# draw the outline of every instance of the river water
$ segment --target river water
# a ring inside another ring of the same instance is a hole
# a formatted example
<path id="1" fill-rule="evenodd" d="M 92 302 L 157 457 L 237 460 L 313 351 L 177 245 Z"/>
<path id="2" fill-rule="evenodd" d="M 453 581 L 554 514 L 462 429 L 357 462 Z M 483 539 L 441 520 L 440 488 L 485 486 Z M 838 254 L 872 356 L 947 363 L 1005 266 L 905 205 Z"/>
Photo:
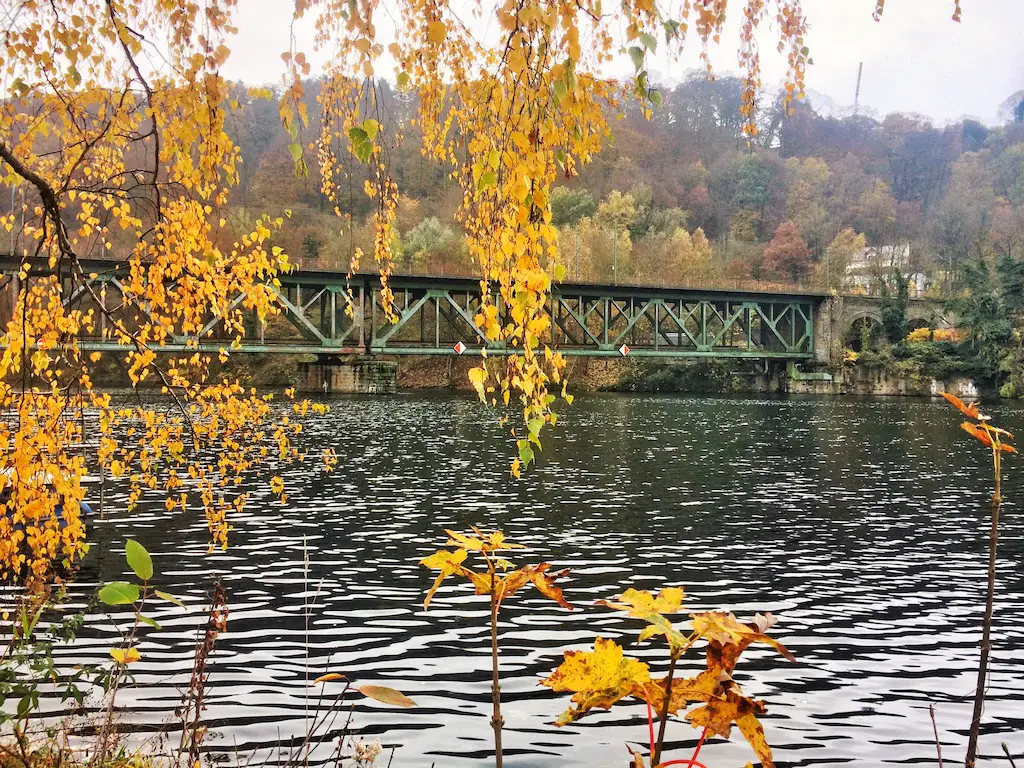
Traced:
<path id="1" fill-rule="evenodd" d="M 578 608 L 569 613 L 528 590 L 505 605 L 501 627 L 506 763 L 511 768 L 625 767 L 626 743 L 646 740 L 646 709 L 632 704 L 559 730 L 550 724 L 569 701 L 536 683 L 559 663 L 564 649 L 589 647 L 597 634 L 632 645 L 641 626 L 592 603 L 631 587 L 685 586 L 691 609 L 727 608 L 744 617 L 769 609 L 781 619 L 773 633 L 798 656 L 794 664 L 756 645 L 745 654 L 737 674 L 745 689 L 768 702 L 766 732 L 780 766 L 935 764 L 935 747 L 927 705 L 934 703 L 947 761 L 962 760 L 974 686 L 984 588 L 989 467 L 985 450 L 958 429 L 958 414 L 942 402 L 901 399 L 720 399 L 677 396 L 580 396 L 548 437 L 538 466 L 517 483 L 507 476 L 510 448 L 490 412 L 470 398 L 410 394 L 378 399 L 336 398 L 330 415 L 307 425 L 306 445 L 336 449 L 341 465 L 329 477 L 304 464 L 287 471 L 288 505 L 271 501 L 263 479 L 256 488 L 263 496 L 235 521 L 229 550 L 208 555 L 205 525 L 198 514 L 167 513 L 155 497 L 132 514 L 118 512 L 123 488 L 105 490 L 105 519 L 96 524 L 86 577 L 109 580 L 122 576 L 125 535 L 138 537 L 153 553 L 159 583 L 187 600 L 188 614 L 170 605 L 152 612 L 164 627 L 145 636 L 136 686 L 118 695 L 124 721 L 166 728 L 189 676 L 196 631 L 213 577 L 222 579 L 230 600 L 229 627 L 211 660 L 206 719 L 212 730 L 206 745 L 246 756 L 303 733 L 308 675 L 337 670 L 356 682 L 395 686 L 417 701 L 416 709 L 398 710 L 352 695 L 353 730 L 394 748 L 394 768 L 489 765 L 489 641 L 485 602 L 451 580 L 425 613 L 421 601 L 433 575 L 416 562 L 444 543 L 443 527 L 496 526 L 531 549 L 514 555 L 573 569 L 565 594 Z M 1019 461 L 1009 460 L 994 649 L 982 752 L 997 760 L 1002 740 L 1019 756 L 1024 750 L 1024 525 L 1015 502 L 1024 492 Z M 102 661 L 115 637 L 111 623 L 85 631 L 65 659 Z M 735 731 L 732 742 L 710 741 L 700 755 L 709 766 L 740 766 L 754 756 Z M 672 757 L 688 757 L 699 733 L 683 722 L 668 728 Z M 660 648 L 647 643 L 634 653 L 662 669 Z M 1024 411 L 995 410 L 1007 427 L 1024 426 Z"/>

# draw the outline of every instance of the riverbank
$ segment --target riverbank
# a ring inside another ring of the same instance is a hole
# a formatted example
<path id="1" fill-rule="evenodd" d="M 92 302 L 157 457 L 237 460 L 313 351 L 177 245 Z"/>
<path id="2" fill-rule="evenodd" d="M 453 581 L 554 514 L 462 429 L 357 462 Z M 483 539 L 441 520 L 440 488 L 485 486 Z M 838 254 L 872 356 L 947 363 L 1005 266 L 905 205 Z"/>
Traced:
<path id="1" fill-rule="evenodd" d="M 840 369 L 824 376 L 821 371 L 809 373 L 778 362 L 766 366 L 760 361 L 704 360 L 655 360 L 639 358 L 571 358 L 565 371 L 574 391 L 597 391 L 651 393 L 729 394 L 787 393 L 794 394 L 931 397 L 943 390 L 976 397 L 980 391 L 992 397 L 999 394 L 968 372 L 945 367 L 931 372 L 927 368 L 910 364 L 899 365 L 887 360 L 865 355 L 863 359 L 849 360 Z M 478 362 L 473 358 L 397 357 L 397 387 L 408 390 L 429 389 L 471 390 L 467 372 Z"/>
<path id="2" fill-rule="evenodd" d="M 1014 393 L 997 391 L 977 368 L 942 351 L 918 350 L 915 355 L 899 354 L 890 348 L 849 356 L 841 366 L 825 375 L 823 370 L 807 371 L 778 362 L 719 360 L 569 357 L 565 373 L 574 392 L 592 391 L 711 394 L 778 393 L 839 395 L 931 397 L 940 391 L 951 391 L 967 396 L 1004 397 Z M 468 371 L 479 363 L 479 358 L 425 355 L 374 358 L 394 364 L 396 389 L 472 391 Z M 281 389 L 301 383 L 303 365 L 315 360 L 314 356 L 290 355 L 236 355 L 218 370 L 250 387 Z M 105 357 L 94 378 L 102 387 L 130 387 L 128 377 L 115 360 Z"/>

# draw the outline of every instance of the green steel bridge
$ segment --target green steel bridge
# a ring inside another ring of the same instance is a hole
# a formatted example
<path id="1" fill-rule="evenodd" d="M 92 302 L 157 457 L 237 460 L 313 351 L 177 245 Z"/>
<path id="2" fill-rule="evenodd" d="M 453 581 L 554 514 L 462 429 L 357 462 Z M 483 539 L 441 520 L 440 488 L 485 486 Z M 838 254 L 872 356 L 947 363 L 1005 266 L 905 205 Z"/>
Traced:
<path id="1" fill-rule="evenodd" d="M 566 355 L 588 356 L 703 357 L 800 361 L 815 358 L 817 312 L 828 296 L 820 293 L 740 291 L 568 283 L 555 284 L 550 299 L 551 332 L 547 342 Z M 390 321 L 383 312 L 377 275 L 305 270 L 279 275 L 280 287 L 274 287 L 283 313 L 264 324 L 252 316 L 240 351 L 251 353 L 315 354 L 322 359 L 343 355 L 474 355 L 485 349 L 489 355 L 515 354 L 518 349 L 489 341 L 473 321 L 480 305 L 481 283 L 475 278 L 395 275 L 391 280 L 397 322 Z M 64 304 L 86 309 L 101 295 L 107 312 L 131 322 L 130 312 L 143 312 L 139 307 L 125 309 L 120 291 L 125 266 L 116 262 L 98 260 L 81 263 L 87 280 L 62 275 Z M 211 316 L 198 339 L 178 336 L 162 348 L 170 352 L 199 349 L 217 351 L 230 341 L 221 331 L 219 319 Z M 0 318 L 8 317 L 19 288 L 19 262 L 0 259 Z M 103 336 L 104 313 L 100 313 L 100 333 L 79 343 L 85 350 L 116 350 L 119 344 Z M 47 273 L 33 269 L 28 280 Z"/>

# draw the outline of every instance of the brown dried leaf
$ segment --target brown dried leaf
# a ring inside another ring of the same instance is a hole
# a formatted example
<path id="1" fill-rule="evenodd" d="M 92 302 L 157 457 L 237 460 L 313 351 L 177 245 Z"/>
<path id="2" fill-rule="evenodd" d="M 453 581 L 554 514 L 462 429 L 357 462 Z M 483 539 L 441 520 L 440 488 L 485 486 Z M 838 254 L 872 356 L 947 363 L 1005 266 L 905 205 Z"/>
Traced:
<path id="1" fill-rule="evenodd" d="M 716 671 L 706 670 L 695 677 L 686 679 L 672 679 L 672 693 L 668 703 L 668 714 L 676 714 L 695 702 L 707 702 L 725 695 L 721 677 Z M 658 714 L 664 711 L 667 676 L 650 682 L 644 686 L 644 698 Z"/>
<path id="2" fill-rule="evenodd" d="M 692 710 L 684 717 L 695 727 L 706 727 L 711 734 L 729 738 L 731 732 L 732 724 L 740 719 L 751 715 L 755 716 L 764 713 L 765 709 L 762 703 L 743 696 L 735 686 L 728 689 L 724 699 L 716 699 Z"/>

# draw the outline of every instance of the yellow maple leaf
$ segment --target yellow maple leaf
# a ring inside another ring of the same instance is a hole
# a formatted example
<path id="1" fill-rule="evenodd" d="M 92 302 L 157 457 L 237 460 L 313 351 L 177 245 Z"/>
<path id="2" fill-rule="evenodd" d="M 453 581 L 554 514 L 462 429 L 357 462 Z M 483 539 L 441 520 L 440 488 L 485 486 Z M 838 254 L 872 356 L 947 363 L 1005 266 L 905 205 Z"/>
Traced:
<path id="1" fill-rule="evenodd" d="M 608 709 L 623 698 L 636 695 L 643 696 L 644 687 L 651 681 L 648 665 L 635 659 L 624 657 L 623 650 L 615 641 L 599 637 L 595 640 L 594 651 L 566 651 L 561 665 L 547 678 L 543 679 L 541 683 L 557 692 L 573 692 L 571 699 L 574 705 L 559 716 L 556 725 L 565 725 L 574 721 L 594 708 Z"/>
<path id="2" fill-rule="evenodd" d="M 420 564 L 426 567 L 441 570 L 425 597 L 423 608 L 427 609 L 431 600 L 443 581 L 447 576 L 462 573 L 468 576 L 471 572 L 461 566 L 462 562 L 466 559 L 468 552 L 464 548 L 452 552 L 445 550 L 440 550 L 425 558 L 421 559 Z"/>
<path id="3" fill-rule="evenodd" d="M 652 611 L 661 614 L 678 612 L 681 608 L 684 595 L 683 589 L 676 587 L 666 587 L 659 591 L 656 597 L 646 590 L 627 589 L 623 594 L 609 600 L 597 601 L 601 604 L 620 610 L 627 611 L 627 615 L 636 618 L 646 618 Z"/>
<path id="4" fill-rule="evenodd" d="M 639 641 L 641 642 L 658 635 L 664 635 L 675 653 L 685 649 L 690 643 L 684 635 L 673 627 L 672 623 L 661 614 L 678 612 L 682 608 L 683 590 L 677 587 L 668 587 L 661 590 L 655 598 L 646 590 L 629 589 L 621 595 L 609 600 L 598 601 L 599 604 L 618 610 L 626 611 L 628 616 L 645 620 L 648 624 L 640 634 Z"/>

